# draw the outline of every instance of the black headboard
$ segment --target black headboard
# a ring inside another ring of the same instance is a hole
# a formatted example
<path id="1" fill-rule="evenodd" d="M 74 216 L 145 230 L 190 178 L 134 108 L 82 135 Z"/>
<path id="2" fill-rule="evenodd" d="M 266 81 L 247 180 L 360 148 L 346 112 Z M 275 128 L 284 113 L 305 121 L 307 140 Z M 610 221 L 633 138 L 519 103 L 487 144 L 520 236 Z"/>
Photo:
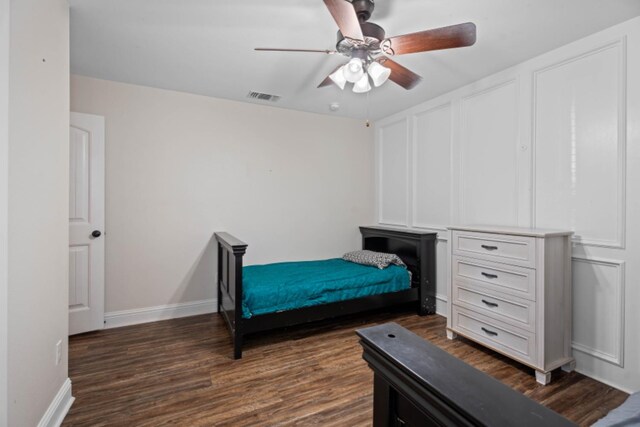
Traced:
<path id="1" fill-rule="evenodd" d="M 436 294 L 436 252 L 437 232 L 417 231 L 376 226 L 361 226 L 360 230 L 362 237 L 362 248 L 368 250 L 379 252 L 393 253 L 399 256 L 407 266 L 412 275 L 412 287 L 420 288 L 420 306 L 422 314 L 435 314 Z"/>

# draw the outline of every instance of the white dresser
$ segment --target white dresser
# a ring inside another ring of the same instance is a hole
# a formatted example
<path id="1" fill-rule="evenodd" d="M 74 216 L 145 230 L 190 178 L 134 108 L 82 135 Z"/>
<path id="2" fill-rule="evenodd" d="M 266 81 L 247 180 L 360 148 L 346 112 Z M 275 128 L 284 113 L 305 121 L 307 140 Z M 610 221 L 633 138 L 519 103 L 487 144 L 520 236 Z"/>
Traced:
<path id="1" fill-rule="evenodd" d="M 551 378 L 551 371 L 559 367 L 567 371 L 573 370 L 575 365 L 571 349 L 571 231 L 563 231 L 490 226 L 450 227 L 450 266 L 447 332 L 448 339 L 454 339 L 457 333 L 535 369 L 537 382 L 547 384 Z"/>

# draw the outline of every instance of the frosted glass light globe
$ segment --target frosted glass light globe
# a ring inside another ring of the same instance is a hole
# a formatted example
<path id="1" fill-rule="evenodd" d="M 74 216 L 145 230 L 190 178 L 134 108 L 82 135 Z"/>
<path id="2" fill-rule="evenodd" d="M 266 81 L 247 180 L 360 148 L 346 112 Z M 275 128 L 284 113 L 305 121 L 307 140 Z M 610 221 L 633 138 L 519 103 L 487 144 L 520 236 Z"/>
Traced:
<path id="1" fill-rule="evenodd" d="M 344 76 L 349 83 L 355 83 L 361 79 L 364 73 L 363 64 L 362 60 L 358 58 L 353 58 L 345 65 L 343 70 Z"/>
<path id="2" fill-rule="evenodd" d="M 365 73 L 364 72 L 361 78 L 361 79 L 356 82 L 353 87 L 353 92 L 356 93 L 365 93 L 371 90 L 371 87 L 369 81 L 369 76 Z"/>
<path id="3" fill-rule="evenodd" d="M 342 66 L 332 74 L 328 77 L 342 90 L 343 90 L 345 86 L 347 81 L 344 74 L 344 66 Z"/>
<path id="4" fill-rule="evenodd" d="M 391 70 L 374 61 L 368 67 L 368 73 L 371 77 L 375 87 L 378 87 L 385 83 L 391 74 Z"/>

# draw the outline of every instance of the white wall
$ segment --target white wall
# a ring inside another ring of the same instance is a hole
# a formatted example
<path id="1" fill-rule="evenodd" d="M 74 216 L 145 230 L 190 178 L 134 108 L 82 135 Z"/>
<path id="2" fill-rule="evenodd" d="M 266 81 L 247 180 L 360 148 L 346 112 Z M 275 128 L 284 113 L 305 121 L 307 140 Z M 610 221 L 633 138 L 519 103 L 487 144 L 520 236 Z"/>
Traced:
<path id="1" fill-rule="evenodd" d="M 629 391 L 640 390 L 640 313 L 634 306 L 640 299 L 640 102 L 640 17 L 556 50 L 380 121 L 376 125 L 377 157 L 377 214 L 379 223 L 444 231 L 447 225 L 466 223 L 496 224 L 571 229 L 576 233 L 573 255 L 574 322 L 573 345 L 579 371 Z M 446 314 L 447 282 L 447 233 L 440 232 L 438 255 L 438 277 L 439 311 Z"/>
<path id="2" fill-rule="evenodd" d="M 215 295 L 215 246 L 211 240 L 215 231 L 227 231 L 248 243 L 247 264 L 335 257 L 360 246 L 358 226 L 373 223 L 373 132 L 360 121 L 324 116 L 77 76 L 72 76 L 71 105 L 73 111 L 106 116 L 106 294 L 107 326 L 115 312 L 214 299 Z"/>
<path id="3" fill-rule="evenodd" d="M 17 0 L 11 2 L 10 27 L 8 186 L 8 349 L 8 426 L 36 426 L 41 420 L 48 421 L 53 414 L 59 391 L 69 384 L 67 379 L 68 283 L 68 171 L 69 81 L 69 19 L 68 6 L 65 0 Z M 59 339 L 63 341 L 62 362 L 56 366 L 55 346 Z M 70 396 L 65 394 L 67 404 Z"/>
<path id="4" fill-rule="evenodd" d="M 8 189 L 8 139 L 9 75 L 9 0 L 0 0 L 0 427 L 6 427 L 8 422 L 7 413 L 7 384 L 8 318 L 7 314 L 8 304 L 7 247 L 7 237 L 8 225 L 7 221 Z"/>

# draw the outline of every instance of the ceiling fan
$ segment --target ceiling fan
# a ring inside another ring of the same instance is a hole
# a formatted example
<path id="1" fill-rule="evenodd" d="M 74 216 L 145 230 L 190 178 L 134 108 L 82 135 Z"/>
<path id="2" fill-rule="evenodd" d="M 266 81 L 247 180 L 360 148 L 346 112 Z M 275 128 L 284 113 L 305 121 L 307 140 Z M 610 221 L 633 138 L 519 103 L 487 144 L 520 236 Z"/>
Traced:
<path id="1" fill-rule="evenodd" d="M 343 90 L 347 82 L 354 84 L 353 91 L 357 93 L 367 92 L 371 89 L 369 77 L 376 87 L 381 85 L 388 79 L 408 90 L 414 88 L 423 78 L 389 58 L 390 56 L 470 46 L 476 42 L 476 27 L 474 23 L 466 23 L 386 38 L 385 30 L 378 25 L 368 21 L 374 9 L 374 0 L 323 0 L 339 28 L 336 50 L 256 48 L 257 51 L 312 52 L 330 54 L 341 54 L 351 59 L 348 63 L 340 66 L 321 82 L 318 87 L 324 87 L 335 83 Z"/>

